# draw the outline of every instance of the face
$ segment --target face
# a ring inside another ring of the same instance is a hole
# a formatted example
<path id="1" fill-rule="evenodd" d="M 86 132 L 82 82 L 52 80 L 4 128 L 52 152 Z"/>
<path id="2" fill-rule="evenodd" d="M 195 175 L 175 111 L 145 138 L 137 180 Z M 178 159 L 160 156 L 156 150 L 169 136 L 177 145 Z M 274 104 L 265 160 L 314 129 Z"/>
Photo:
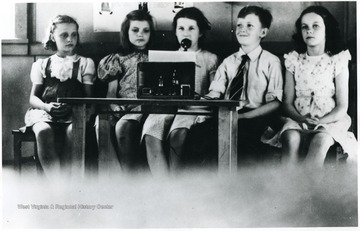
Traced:
<path id="1" fill-rule="evenodd" d="M 130 25 L 128 33 L 129 35 L 129 40 L 132 45 L 134 45 L 136 49 L 141 50 L 145 49 L 150 39 L 150 34 L 151 32 L 149 23 L 146 21 L 141 21 L 133 20 L 135 21 L 130 21 Z"/>
<path id="2" fill-rule="evenodd" d="M 177 21 L 176 32 L 176 36 L 180 44 L 182 40 L 186 38 L 190 40 L 191 40 L 191 47 L 188 49 L 195 51 L 199 49 L 198 41 L 199 39 L 202 35 L 198 26 L 197 21 L 187 18 L 178 18 Z"/>
<path id="3" fill-rule="evenodd" d="M 236 30 L 236 34 L 238 42 L 243 46 L 247 46 L 256 45 L 260 43 L 261 39 L 265 37 L 267 33 L 268 29 L 266 28 L 262 28 L 262 25 L 258 17 L 254 14 L 249 14 L 242 18 L 238 18 Z"/>
<path id="4" fill-rule="evenodd" d="M 304 41 L 307 45 L 308 46 L 312 46 L 312 47 L 321 45 L 325 46 L 325 34 L 326 36 L 325 25 L 323 19 L 320 15 L 313 13 L 308 13 L 303 16 L 301 20 L 301 26 L 302 36 Z"/>
<path id="5" fill-rule="evenodd" d="M 57 51 L 60 56 L 73 55 L 75 47 L 76 47 L 78 40 L 78 32 L 76 24 L 72 23 L 59 23 L 61 24 L 56 24 L 54 31 L 51 35 L 51 39 L 55 42 L 57 47 Z"/>

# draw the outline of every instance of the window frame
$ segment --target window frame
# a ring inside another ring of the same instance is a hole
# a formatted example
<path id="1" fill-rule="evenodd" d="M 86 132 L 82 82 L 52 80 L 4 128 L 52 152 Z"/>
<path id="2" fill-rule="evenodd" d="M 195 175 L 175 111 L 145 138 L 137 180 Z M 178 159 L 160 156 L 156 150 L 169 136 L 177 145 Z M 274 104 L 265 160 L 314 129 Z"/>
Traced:
<path id="1" fill-rule="evenodd" d="M 4 39 L 0 42 L 2 42 L 2 55 L 27 55 L 28 53 L 29 48 L 28 27 L 28 14 L 29 4 L 27 3 L 15 3 L 15 37 L 17 38 L 11 39 Z"/>

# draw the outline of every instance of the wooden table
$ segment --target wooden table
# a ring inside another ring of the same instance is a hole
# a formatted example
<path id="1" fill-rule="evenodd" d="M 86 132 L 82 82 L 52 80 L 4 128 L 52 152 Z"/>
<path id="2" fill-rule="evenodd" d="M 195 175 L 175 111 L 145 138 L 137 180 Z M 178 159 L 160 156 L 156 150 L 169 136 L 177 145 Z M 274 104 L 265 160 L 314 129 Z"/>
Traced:
<path id="1" fill-rule="evenodd" d="M 110 104 L 127 105 L 136 105 L 157 107 L 186 106 L 203 106 L 217 108 L 218 114 L 218 162 L 219 172 L 224 173 L 231 173 L 237 171 L 237 121 L 238 117 L 236 109 L 238 105 L 238 101 L 226 100 L 198 100 L 176 99 L 138 99 L 116 98 L 59 98 L 58 102 L 73 104 L 73 141 L 74 143 L 72 151 L 72 175 L 76 175 L 82 178 L 85 176 L 85 133 L 87 113 L 86 105 L 101 105 L 106 106 Z M 99 168 L 106 169 L 107 161 L 113 161 L 108 158 L 111 145 L 109 134 L 109 124 L 107 121 L 107 114 L 100 114 L 99 117 Z M 203 114 L 201 113 L 191 113 L 194 114 Z M 165 114 L 172 113 L 167 112 Z"/>

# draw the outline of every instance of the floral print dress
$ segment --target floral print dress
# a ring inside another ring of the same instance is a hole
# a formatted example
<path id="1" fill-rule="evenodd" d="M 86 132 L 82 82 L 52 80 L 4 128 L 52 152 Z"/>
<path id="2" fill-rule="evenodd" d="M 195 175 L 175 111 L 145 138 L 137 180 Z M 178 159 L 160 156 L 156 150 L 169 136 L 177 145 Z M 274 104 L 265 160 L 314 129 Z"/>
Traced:
<path id="1" fill-rule="evenodd" d="M 332 56 L 325 54 L 318 56 L 309 56 L 305 53 L 301 55 L 294 51 L 284 55 L 286 69 L 292 73 L 295 81 L 295 97 L 294 106 L 301 115 L 309 117 L 316 117 L 320 118 L 331 112 L 336 107 L 335 90 L 335 79 L 344 69 L 348 68 L 348 61 L 352 59 L 348 49 L 336 55 Z M 290 129 L 301 130 L 305 132 L 318 132 L 318 129 L 322 128 L 329 134 L 340 144 L 346 153 L 353 153 L 356 149 L 356 141 L 354 135 L 347 131 L 351 125 L 351 119 L 349 115 L 345 115 L 341 120 L 326 124 L 320 124 L 313 128 L 309 128 L 304 124 L 300 124 L 290 118 L 286 118 L 286 122 L 278 135 L 277 138 L 266 142 L 275 146 L 281 147 L 280 137 L 283 132 Z"/>
<path id="2" fill-rule="evenodd" d="M 108 55 L 101 60 L 98 66 L 98 78 L 105 82 L 110 82 L 114 80 L 118 81 L 117 94 L 117 98 L 137 98 L 137 64 L 140 62 L 144 62 L 148 61 L 148 56 L 146 52 L 138 51 L 140 52 L 134 52 L 127 55 L 122 55 L 118 53 Z M 110 120 L 113 125 L 120 119 L 125 120 L 135 120 L 141 122 L 144 116 L 141 114 L 115 114 L 110 115 Z M 131 105 L 125 105 L 122 109 L 126 111 L 140 111 L 142 107 Z M 116 105 L 110 105 L 110 110 L 112 110 L 112 106 Z"/>

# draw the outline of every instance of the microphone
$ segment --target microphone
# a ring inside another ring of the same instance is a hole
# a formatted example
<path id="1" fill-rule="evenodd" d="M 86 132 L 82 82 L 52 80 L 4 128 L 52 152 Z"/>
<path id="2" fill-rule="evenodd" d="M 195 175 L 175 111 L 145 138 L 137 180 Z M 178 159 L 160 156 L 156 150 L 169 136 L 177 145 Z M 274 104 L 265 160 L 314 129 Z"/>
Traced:
<path id="1" fill-rule="evenodd" d="M 190 40 L 186 38 L 182 40 L 180 44 L 184 49 L 184 51 L 187 51 L 188 48 L 191 47 L 191 42 L 192 44 L 191 40 Z"/>

